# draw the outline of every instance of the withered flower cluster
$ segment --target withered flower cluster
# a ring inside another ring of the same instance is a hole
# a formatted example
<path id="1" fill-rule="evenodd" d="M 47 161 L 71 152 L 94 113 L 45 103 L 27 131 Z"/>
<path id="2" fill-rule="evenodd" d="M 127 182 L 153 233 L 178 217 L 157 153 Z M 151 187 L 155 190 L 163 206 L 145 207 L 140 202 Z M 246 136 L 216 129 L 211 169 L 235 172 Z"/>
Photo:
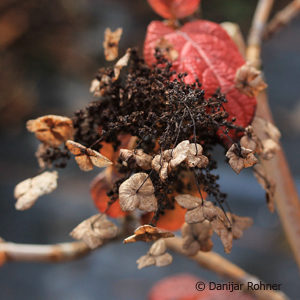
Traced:
<path id="1" fill-rule="evenodd" d="M 52 115 L 29 121 L 28 127 L 42 143 L 36 154 L 41 167 L 64 166 L 72 153 L 81 170 L 90 171 L 95 167 L 107 167 L 118 176 L 110 176 L 117 179 L 109 185 L 113 188 L 106 193 L 109 198 L 107 205 L 108 209 L 115 201 L 119 201 L 121 209 L 130 215 L 139 210 L 145 213 L 153 213 L 153 217 L 148 224 L 139 227 L 131 237 L 125 239 L 125 243 L 139 241 L 154 241 L 174 236 L 170 233 L 155 227 L 160 218 L 178 205 L 187 210 L 185 217 L 186 223 L 183 228 L 184 246 L 191 256 L 198 250 L 209 251 L 212 247 L 211 237 L 214 231 L 220 236 L 226 252 L 230 252 L 233 240 L 241 237 L 243 231 L 252 224 L 250 219 L 239 217 L 225 210 L 226 194 L 222 193 L 217 182 L 219 176 L 212 173 L 218 166 L 212 155 L 213 146 L 220 144 L 229 149 L 226 154 L 232 168 L 238 173 L 245 167 L 249 167 L 257 163 L 256 153 L 260 148 L 260 153 L 273 151 L 270 147 L 254 134 L 251 127 L 244 129 L 235 125 L 224 108 L 225 98 L 218 90 L 212 97 L 205 97 L 205 93 L 198 81 L 193 84 L 185 84 L 184 77 L 188 74 L 176 74 L 172 69 L 172 64 L 166 60 L 160 51 L 156 52 L 157 63 L 149 68 L 134 49 L 128 49 L 125 55 L 112 67 L 100 69 L 91 86 L 91 91 L 97 99 L 81 110 L 77 111 L 72 119 Z M 76 238 L 86 240 L 92 249 L 101 245 L 104 239 L 113 238 L 117 232 L 114 226 L 104 218 L 95 216 L 81 224 L 71 235 Z M 163 248 L 158 254 L 152 249 L 139 263 L 140 267 L 153 264 L 164 265 L 172 261 Z M 279 134 L 273 131 L 273 135 L 267 130 L 265 139 L 278 141 Z M 240 143 L 232 139 L 245 133 Z M 166 261 L 160 263 L 160 256 L 167 257 Z M 107 145 L 110 145 L 111 153 L 107 154 Z M 59 159 L 63 159 L 63 164 L 56 164 Z M 164 242 L 159 242 L 160 249 Z M 263 185 L 268 186 L 264 180 Z"/>

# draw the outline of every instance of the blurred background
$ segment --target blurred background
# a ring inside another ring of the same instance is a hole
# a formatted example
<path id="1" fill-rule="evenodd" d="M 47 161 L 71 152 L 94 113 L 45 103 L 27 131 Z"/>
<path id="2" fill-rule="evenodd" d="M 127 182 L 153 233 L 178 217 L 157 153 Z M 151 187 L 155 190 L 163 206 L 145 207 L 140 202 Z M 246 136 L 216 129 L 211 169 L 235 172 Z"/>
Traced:
<path id="1" fill-rule="evenodd" d="M 13 189 L 17 183 L 36 174 L 39 169 L 34 155 L 37 145 L 34 136 L 25 130 L 25 120 L 50 113 L 71 116 L 73 111 L 85 106 L 92 98 L 89 92 L 89 85 L 98 67 L 105 65 L 102 46 L 104 29 L 123 27 L 123 35 L 120 42 L 121 55 L 128 47 L 138 46 L 141 51 L 147 26 L 151 20 L 160 19 L 151 9 L 145 0 L 132 1 L 128 0 L 26 0 L 0 0 L 0 135 L 1 139 L 0 154 L 0 236 L 6 240 L 22 243 L 53 243 L 70 241 L 69 232 L 82 220 L 97 212 L 89 195 L 89 184 L 98 171 L 83 173 L 71 162 L 68 168 L 60 172 L 59 187 L 52 194 L 42 197 L 30 211 L 18 212 L 14 209 Z M 166 268 L 148 268 L 138 271 L 135 261 L 147 251 L 147 245 L 140 243 L 129 245 L 114 243 L 103 248 L 80 260 L 62 264 L 18 263 L 7 264 L 0 268 L 0 299 L 79 299 L 115 299 L 124 300 L 146 299 L 148 292 L 157 280 L 178 273 L 189 273 L 207 280 L 222 282 L 222 278 L 201 268 L 186 258 L 174 254 L 174 263 Z M 293 299 L 299 297 L 299 273 L 286 241 L 277 215 L 269 212 L 265 203 L 263 191 L 247 169 L 237 177 L 221 158 L 222 151 L 217 149 L 216 155 L 220 155 L 220 182 L 235 213 L 253 217 L 254 223 L 241 240 L 235 242 L 232 253 L 226 257 L 268 283 L 281 283 L 285 293 Z M 300 137 L 300 34 L 300 19 L 299 17 L 263 46 L 263 67 L 269 87 L 270 104 L 277 124 L 283 135 L 282 142 L 298 188 L 300 188 L 300 162 L 299 157 Z M 230 21 L 239 23 L 244 34 L 247 33 L 257 0 L 238 1 L 203 0 L 203 18 L 217 22 Z M 225 255 L 219 240 L 215 239 L 214 251 Z M 277 0 L 274 11 L 284 7 L 289 1 Z"/>

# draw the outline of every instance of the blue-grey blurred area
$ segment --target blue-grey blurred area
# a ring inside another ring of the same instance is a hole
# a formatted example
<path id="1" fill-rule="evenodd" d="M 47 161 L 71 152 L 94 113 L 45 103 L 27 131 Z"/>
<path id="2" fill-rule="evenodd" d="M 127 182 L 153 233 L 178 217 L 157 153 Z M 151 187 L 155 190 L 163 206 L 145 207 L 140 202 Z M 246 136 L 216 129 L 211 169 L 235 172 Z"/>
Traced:
<path id="1" fill-rule="evenodd" d="M 3 239 L 20 243 L 34 243 L 39 244 L 72 241 L 68 234 L 79 222 L 97 212 L 89 195 L 89 184 L 98 171 L 83 174 L 72 161 L 60 174 L 58 189 L 51 194 L 41 198 L 32 209 L 20 213 L 14 209 L 13 188 L 19 182 L 38 173 L 38 167 L 34 154 L 38 143 L 32 135 L 25 130 L 25 120 L 47 114 L 72 115 L 73 111 L 86 105 L 92 98 L 89 92 L 89 85 L 98 67 L 105 65 L 102 46 L 104 29 L 122 27 L 124 32 L 120 44 L 120 52 L 124 53 L 127 47 L 135 46 L 142 47 L 147 25 L 152 19 L 160 19 L 151 9 L 145 0 L 132 1 L 128 0 L 26 0 L 0 0 L 0 133 L 1 137 L 0 156 L 0 235 Z M 41 299 L 45 300 L 62 299 L 82 300 L 105 299 L 132 300 L 146 299 L 148 292 L 155 282 L 164 277 L 179 273 L 190 273 L 207 280 L 223 281 L 223 279 L 197 265 L 188 259 L 175 254 L 173 264 L 164 268 L 147 268 L 139 271 L 136 267 L 136 260 L 147 251 L 148 245 L 141 243 L 126 245 L 116 241 L 78 261 L 58 264 L 28 263 L 9 263 L 0 268 L 0 299 Z M 228 200 L 236 214 L 254 217 L 254 223 L 241 240 L 235 241 L 231 255 L 225 255 L 219 239 L 215 239 L 214 250 L 268 283 L 281 283 L 283 291 L 293 299 L 299 299 L 299 273 L 284 235 L 277 214 L 269 212 L 265 203 L 264 193 L 249 170 L 244 171 L 238 176 L 225 164 L 222 149 L 217 149 L 216 153 L 220 158 L 220 183 L 223 190 L 228 193 Z M 263 45 L 263 67 L 269 87 L 270 104 L 277 124 L 282 133 L 282 143 L 298 188 L 300 187 L 300 162 L 299 157 L 300 139 L 300 19 L 299 17 Z M 228 21 L 238 22 L 246 34 L 257 1 L 226 0 L 203 0 L 203 17 L 217 22 Z M 281 8 L 289 1 L 277 1 L 275 11 Z"/>

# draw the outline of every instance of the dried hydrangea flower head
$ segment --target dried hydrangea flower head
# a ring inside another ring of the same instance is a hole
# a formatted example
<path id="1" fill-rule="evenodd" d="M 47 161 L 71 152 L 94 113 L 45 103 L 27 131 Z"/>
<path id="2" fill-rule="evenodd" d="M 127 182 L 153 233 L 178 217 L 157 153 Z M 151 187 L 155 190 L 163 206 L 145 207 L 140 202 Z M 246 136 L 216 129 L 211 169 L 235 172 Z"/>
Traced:
<path id="1" fill-rule="evenodd" d="M 149 212 L 157 210 L 157 200 L 154 194 L 154 187 L 147 173 L 137 173 L 132 176 L 121 184 L 119 188 L 119 192 L 120 204 L 123 211 L 132 211 L 138 208 L 145 211 Z"/>
<path id="2" fill-rule="evenodd" d="M 110 28 L 106 28 L 104 35 L 104 40 L 103 44 L 105 57 L 107 61 L 111 61 L 115 60 L 118 56 L 118 47 L 119 41 L 121 37 L 123 31 L 122 28 L 119 28 L 112 32 Z"/>
<path id="3" fill-rule="evenodd" d="M 241 147 L 234 143 L 229 149 L 226 154 L 226 156 L 229 160 L 229 163 L 232 169 L 238 174 L 239 174 L 242 169 L 250 167 L 257 163 L 258 161 L 254 154 L 252 150 Z"/>
<path id="4" fill-rule="evenodd" d="M 254 97 L 258 95 L 258 93 L 262 91 L 267 88 L 267 84 L 265 82 L 262 77 L 261 71 L 258 70 L 252 66 L 248 63 L 246 63 L 246 64 L 242 66 L 237 70 L 235 80 L 235 87 L 241 92 L 245 94 L 250 97 Z"/>
<path id="5" fill-rule="evenodd" d="M 157 239 L 165 238 L 174 237 L 174 234 L 165 230 L 149 225 L 142 225 L 135 230 L 133 235 L 129 237 L 124 240 L 124 243 L 131 243 L 139 241 L 149 242 L 159 240 Z"/>
<path id="6" fill-rule="evenodd" d="M 50 172 L 47 171 L 43 173 L 32 178 L 27 179 L 23 181 L 16 185 L 14 192 L 14 196 L 17 200 L 15 206 L 17 210 L 25 210 L 31 208 L 35 203 L 40 196 L 50 193 L 57 188 L 57 184 L 58 174 L 56 171 Z"/>
<path id="7" fill-rule="evenodd" d="M 108 220 L 106 216 L 102 214 L 97 214 L 80 223 L 70 234 L 73 238 L 79 240 L 83 240 L 87 244 L 89 248 L 94 249 L 102 245 L 104 241 L 108 239 L 112 239 L 116 237 L 118 232 L 118 228 L 115 224 Z"/>
<path id="8" fill-rule="evenodd" d="M 166 253 L 167 248 L 164 239 L 159 239 L 152 245 L 146 255 L 145 255 L 141 257 L 137 260 L 138 268 L 139 269 L 153 265 L 160 267 L 166 266 L 172 263 L 173 258 L 172 257 L 169 253 Z"/>
<path id="9" fill-rule="evenodd" d="M 74 156 L 75 154 L 75 159 L 77 163 L 81 170 L 85 171 L 89 171 L 93 169 L 94 166 L 101 168 L 106 167 L 112 164 L 112 162 L 107 158 L 98 152 L 73 141 L 69 140 L 65 143 L 67 147 Z"/>
<path id="10" fill-rule="evenodd" d="M 28 130 L 35 133 L 36 138 L 42 142 L 48 145 L 55 147 L 59 146 L 68 139 L 72 139 L 74 133 L 73 124 L 72 120 L 66 117 L 54 115 L 46 115 L 33 120 L 29 120 L 26 125 Z"/>

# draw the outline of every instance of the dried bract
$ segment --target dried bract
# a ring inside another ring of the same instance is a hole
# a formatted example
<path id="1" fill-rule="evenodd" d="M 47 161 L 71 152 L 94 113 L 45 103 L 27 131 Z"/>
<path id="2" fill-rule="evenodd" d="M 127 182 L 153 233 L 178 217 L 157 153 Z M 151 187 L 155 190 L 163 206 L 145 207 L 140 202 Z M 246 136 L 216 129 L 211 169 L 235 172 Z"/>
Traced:
<path id="1" fill-rule="evenodd" d="M 263 79 L 260 71 L 253 67 L 248 63 L 238 69 L 236 73 L 235 80 L 235 87 L 241 92 L 245 94 L 250 97 L 255 97 L 259 94 L 258 93 L 267 88 L 267 85 Z"/>
<path id="2" fill-rule="evenodd" d="M 187 156 L 186 161 L 189 167 L 193 167 L 204 168 L 208 165 L 209 161 L 207 157 L 203 155 L 202 156 L 203 149 L 201 145 L 199 144 L 191 143 L 193 144 L 189 144 L 188 148 L 189 148 Z"/>
<path id="3" fill-rule="evenodd" d="M 187 254 L 192 256 L 196 254 L 199 250 L 207 252 L 211 250 L 213 246 L 213 241 L 212 243 L 211 236 L 213 235 L 213 231 L 212 229 L 209 221 L 205 220 L 204 222 L 195 224 L 189 224 L 185 223 L 182 228 L 183 245 L 183 249 L 185 250 Z"/>
<path id="4" fill-rule="evenodd" d="M 112 32 L 110 28 L 106 28 L 104 35 L 104 40 L 103 44 L 105 56 L 105 58 L 107 61 L 111 61 L 115 60 L 118 56 L 118 47 L 119 41 L 121 37 L 122 33 L 122 28 L 119 28 Z"/>
<path id="5" fill-rule="evenodd" d="M 47 171 L 35 177 L 27 179 L 16 185 L 14 192 L 14 196 L 17 200 L 15 206 L 17 210 L 25 210 L 31 208 L 40 196 L 50 193 L 57 188 L 57 183 L 58 175 L 56 171 L 50 172 Z"/>
<path id="6" fill-rule="evenodd" d="M 106 218 L 106 216 L 102 214 L 97 214 L 87 219 L 82 222 L 75 228 L 73 230 L 70 234 L 73 238 L 79 240 L 83 240 L 87 244 L 89 248 L 94 249 L 102 245 L 105 240 L 114 238 L 117 236 L 118 230 L 117 226 Z"/>
<path id="7" fill-rule="evenodd" d="M 131 236 L 125 239 L 124 238 L 124 243 L 131 243 L 135 242 L 140 241 L 148 242 L 155 241 L 161 238 L 165 238 L 174 237 L 174 234 L 170 232 L 154 227 L 150 225 L 142 225 L 135 230 L 134 235 Z"/>
<path id="8" fill-rule="evenodd" d="M 253 153 L 253 151 L 249 149 L 243 148 L 245 147 L 239 147 L 237 144 L 233 144 L 229 149 L 226 154 L 226 156 L 229 160 L 229 163 L 232 169 L 233 169 L 238 175 L 242 169 L 245 168 L 250 167 L 257 163 L 257 159 Z"/>
<path id="9" fill-rule="evenodd" d="M 255 177 L 266 193 L 266 199 L 268 207 L 271 212 L 274 212 L 275 207 L 274 206 L 274 196 L 276 187 L 275 183 L 266 173 L 260 164 L 257 164 L 253 169 Z"/>
<path id="10" fill-rule="evenodd" d="M 75 154 L 75 159 L 77 163 L 81 170 L 85 171 L 89 171 L 93 169 L 93 166 L 100 167 L 98 168 L 106 167 L 112 164 L 112 162 L 107 158 L 98 152 L 73 141 L 69 140 L 65 143 L 67 147 L 74 156 Z"/>
<path id="11" fill-rule="evenodd" d="M 159 267 L 166 266 L 172 263 L 172 256 L 168 253 L 166 253 L 167 248 L 166 247 L 164 239 L 160 239 L 154 243 L 151 247 L 147 254 L 141 257 L 137 260 L 138 268 L 139 269 L 153 265 L 155 265 Z"/>
<path id="12" fill-rule="evenodd" d="M 252 126 L 249 125 L 249 126 L 245 128 L 245 135 L 240 139 L 240 143 L 241 147 L 252 150 L 254 154 L 256 152 L 259 145 L 259 143 L 258 139 L 254 133 L 253 130 Z"/>
<path id="13" fill-rule="evenodd" d="M 132 211 L 138 208 L 145 211 L 149 212 L 157 210 L 157 200 L 154 194 L 154 188 L 151 180 L 146 173 L 137 173 L 132 176 L 121 184 L 119 188 L 119 194 L 120 204 L 123 211 Z"/>
<path id="14" fill-rule="evenodd" d="M 152 156 L 148 154 L 144 153 L 145 152 L 141 149 L 133 150 L 124 149 L 120 149 L 120 157 L 122 161 L 127 162 L 131 159 L 133 159 L 136 163 L 136 165 L 145 170 L 147 170 L 151 169 Z"/>
<path id="15" fill-rule="evenodd" d="M 33 120 L 29 120 L 26 125 L 28 130 L 31 132 L 34 132 L 37 139 L 44 143 L 54 147 L 58 147 L 61 144 L 67 140 L 72 138 L 74 133 L 73 124 L 72 120 L 66 117 L 59 116 L 55 115 L 46 115 Z"/>
<path id="16" fill-rule="evenodd" d="M 118 60 L 114 67 L 114 76 L 113 80 L 117 80 L 119 78 L 120 74 L 122 68 L 127 66 L 130 58 L 131 49 L 128 49 L 126 52 L 126 54 Z"/>

